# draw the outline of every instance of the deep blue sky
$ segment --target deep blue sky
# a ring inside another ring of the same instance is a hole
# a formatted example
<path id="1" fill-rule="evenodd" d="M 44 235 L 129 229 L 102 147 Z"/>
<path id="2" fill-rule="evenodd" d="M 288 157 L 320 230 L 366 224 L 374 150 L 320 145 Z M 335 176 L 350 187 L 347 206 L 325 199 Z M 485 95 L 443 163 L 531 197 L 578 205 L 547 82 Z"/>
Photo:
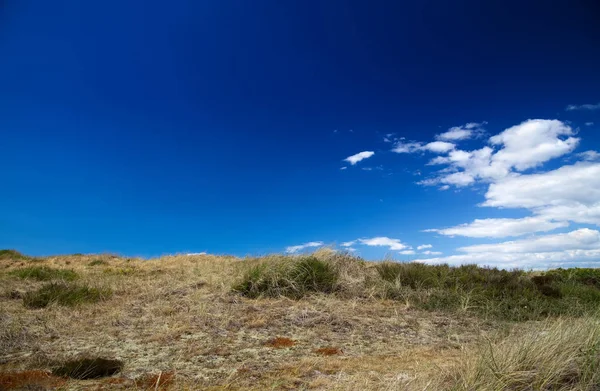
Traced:
<path id="1" fill-rule="evenodd" d="M 486 130 L 492 134 L 531 118 L 559 119 L 580 127 L 589 120 L 599 124 L 598 112 L 565 112 L 567 104 L 593 104 L 600 101 L 600 5 L 593 1 L 263 1 L 56 1 L 4 0 L 0 8 L 0 248 L 14 248 L 33 255 L 104 251 L 147 256 L 177 252 L 260 254 L 311 241 L 331 243 L 378 236 L 397 238 L 414 246 L 427 242 L 447 251 L 470 240 L 441 238 L 420 230 L 454 225 L 484 217 L 520 217 L 528 213 L 478 208 L 484 189 L 445 192 L 415 184 L 427 158 L 394 154 L 382 137 L 389 132 L 410 140 L 428 141 L 452 126 L 487 120 Z M 359 164 L 340 171 L 344 158 L 365 150 L 376 152 L 375 156 Z M 588 126 L 580 150 L 599 148 L 600 136 Z"/>

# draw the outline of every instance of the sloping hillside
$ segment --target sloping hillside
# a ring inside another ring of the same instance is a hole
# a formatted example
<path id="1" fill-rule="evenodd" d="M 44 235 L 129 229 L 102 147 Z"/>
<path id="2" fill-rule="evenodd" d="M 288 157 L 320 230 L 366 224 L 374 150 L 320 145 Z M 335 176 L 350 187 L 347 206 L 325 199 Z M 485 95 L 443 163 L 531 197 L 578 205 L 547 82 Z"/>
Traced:
<path id="1" fill-rule="evenodd" d="M 271 256 L 253 260 L 209 255 L 169 256 L 151 260 L 131 259 L 107 255 L 70 255 L 39 259 L 4 250 L 0 257 L 0 389 L 115 389 L 292 390 L 517 389 L 524 384 L 538 384 L 538 389 L 590 390 L 600 385 L 594 359 L 598 358 L 599 330 L 594 314 L 600 302 L 600 272 L 584 269 L 532 274 L 467 267 L 460 268 L 438 267 L 410 264 L 371 263 L 349 256 L 323 251 L 304 257 Z M 503 362 L 489 366 L 490 352 L 504 356 Z M 529 346 L 526 353 L 513 347 Z"/>

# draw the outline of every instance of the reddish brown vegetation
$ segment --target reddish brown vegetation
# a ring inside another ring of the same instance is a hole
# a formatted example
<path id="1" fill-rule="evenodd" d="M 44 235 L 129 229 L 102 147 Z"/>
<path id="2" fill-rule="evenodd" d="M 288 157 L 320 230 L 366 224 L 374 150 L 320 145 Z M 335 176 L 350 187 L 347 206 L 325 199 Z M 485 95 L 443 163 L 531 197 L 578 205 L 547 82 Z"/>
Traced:
<path id="1" fill-rule="evenodd" d="M 340 348 L 334 347 L 321 347 L 323 348 L 316 349 L 314 352 L 321 355 L 329 356 L 342 354 L 343 352 Z"/>
<path id="2" fill-rule="evenodd" d="M 296 343 L 295 341 L 289 338 L 283 337 L 276 337 L 266 342 L 265 345 L 270 347 L 277 348 L 282 348 L 291 347 L 295 345 Z"/>
<path id="3" fill-rule="evenodd" d="M 0 373 L 0 390 L 7 390 L 34 389 L 39 389 L 56 388 L 62 386 L 66 381 L 65 379 L 55 376 L 54 376 L 47 372 L 39 370 L 29 370 L 31 371 L 11 372 Z"/>

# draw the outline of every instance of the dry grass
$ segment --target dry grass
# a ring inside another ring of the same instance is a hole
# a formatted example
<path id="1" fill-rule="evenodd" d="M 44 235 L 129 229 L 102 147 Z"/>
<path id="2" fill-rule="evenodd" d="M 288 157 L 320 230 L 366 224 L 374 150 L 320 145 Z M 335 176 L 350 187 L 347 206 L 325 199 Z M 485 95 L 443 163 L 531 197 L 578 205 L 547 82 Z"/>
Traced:
<path id="1" fill-rule="evenodd" d="M 246 260 L 208 255 L 168 256 L 146 261 L 106 255 L 80 255 L 49 257 L 33 262 L 25 258 L 0 258 L 0 372 L 6 376 L 26 370 L 46 370 L 79 357 L 99 357 L 124 361 L 124 366 L 120 374 L 101 379 L 65 380 L 64 389 L 150 389 L 158 384 L 158 389 L 253 390 L 422 390 L 436 374 L 448 372 L 463 359 L 463 352 L 474 350 L 482 338 L 494 338 L 508 328 L 507 323 L 497 319 L 487 319 L 469 311 L 423 310 L 409 301 L 386 298 L 380 285 L 375 283 L 379 277 L 375 265 L 321 251 L 313 255 L 337 271 L 333 291 L 311 290 L 301 296 L 263 295 L 255 300 L 231 291 L 247 275 L 249 266 L 287 262 L 291 265 L 298 259 L 277 256 Z M 110 289 L 114 293 L 106 300 L 69 307 L 54 305 L 38 309 L 29 309 L 23 305 L 22 297 L 43 287 L 46 282 L 15 277 L 10 272 L 32 266 L 48 267 L 57 270 L 74 270 L 78 285 Z M 279 350 L 267 345 L 279 335 L 294 342 Z M 536 321 L 514 328 L 515 335 L 540 327 Z M 447 375 L 436 387 L 450 387 Z"/>

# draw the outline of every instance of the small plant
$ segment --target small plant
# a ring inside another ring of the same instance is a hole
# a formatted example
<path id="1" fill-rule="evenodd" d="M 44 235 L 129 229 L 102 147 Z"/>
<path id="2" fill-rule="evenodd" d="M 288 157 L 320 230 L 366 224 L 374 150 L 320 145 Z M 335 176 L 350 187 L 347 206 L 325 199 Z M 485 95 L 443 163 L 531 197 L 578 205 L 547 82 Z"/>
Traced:
<path id="1" fill-rule="evenodd" d="M 32 279 L 40 281 L 49 281 L 55 279 L 61 279 L 66 281 L 70 281 L 74 280 L 78 277 L 77 273 L 71 270 L 59 269 L 55 269 L 45 266 L 38 266 L 34 267 L 31 267 L 13 270 L 8 274 L 23 279 Z"/>
<path id="2" fill-rule="evenodd" d="M 109 263 L 101 259 L 94 259 L 87 265 L 92 266 L 101 266 L 108 265 Z"/>
<path id="3" fill-rule="evenodd" d="M 123 363 L 118 360 L 99 358 L 83 358 L 74 360 L 68 361 L 57 367 L 52 370 L 52 374 L 56 376 L 67 377 L 75 379 L 94 379 L 111 376 L 121 371 L 123 367 Z"/>
<path id="4" fill-rule="evenodd" d="M 105 288 L 101 289 L 81 285 L 61 283 L 49 283 L 35 291 L 27 293 L 23 298 L 23 302 L 26 307 L 33 308 L 44 308 L 53 303 L 63 306 L 73 306 L 85 303 L 93 303 L 108 299 L 112 294 L 112 290 Z"/>

